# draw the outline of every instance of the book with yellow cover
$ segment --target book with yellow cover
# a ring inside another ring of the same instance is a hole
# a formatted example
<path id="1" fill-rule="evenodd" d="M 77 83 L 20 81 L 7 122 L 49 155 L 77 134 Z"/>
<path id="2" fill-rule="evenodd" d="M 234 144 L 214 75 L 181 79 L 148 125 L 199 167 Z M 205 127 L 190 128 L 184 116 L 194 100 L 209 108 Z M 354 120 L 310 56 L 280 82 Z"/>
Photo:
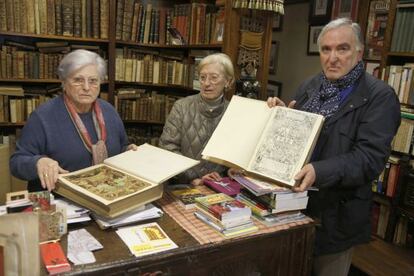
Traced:
<path id="1" fill-rule="evenodd" d="M 162 183 L 174 176 L 199 163 L 200 162 L 183 156 L 148 144 L 145 144 L 138 147 L 136 151 L 131 150 L 109 158 L 105 159 L 104 163 L 59 176 L 56 192 L 104 217 L 116 217 L 138 207 L 160 198 L 163 192 L 163 187 Z"/>
<path id="2" fill-rule="evenodd" d="M 272 108 L 267 107 L 267 102 L 237 96 L 233 96 L 231 101 L 226 111 L 202 153 L 204 159 L 230 167 L 235 167 L 245 170 L 250 175 L 288 186 L 295 186 L 294 175 L 307 163 L 311 156 L 325 118 L 320 115 L 279 106 Z"/>
<path id="3" fill-rule="evenodd" d="M 124 242 L 132 253 L 136 256 L 143 256 L 160 252 L 176 248 L 178 247 L 167 235 L 163 230 L 156 222 L 135 226 L 122 228 L 116 231 L 116 232 Z"/>

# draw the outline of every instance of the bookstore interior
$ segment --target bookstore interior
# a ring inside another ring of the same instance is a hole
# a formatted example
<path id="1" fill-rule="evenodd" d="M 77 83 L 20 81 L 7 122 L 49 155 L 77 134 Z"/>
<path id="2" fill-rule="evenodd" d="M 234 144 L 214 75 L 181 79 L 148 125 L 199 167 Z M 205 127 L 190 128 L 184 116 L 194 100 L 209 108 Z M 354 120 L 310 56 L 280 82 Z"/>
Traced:
<path id="1" fill-rule="evenodd" d="M 315 194 L 323 195 L 325 186 L 300 189 L 297 177 L 322 150 L 318 139 L 322 139 L 330 114 L 280 106 L 268 108 L 267 98 L 276 96 L 288 104 L 294 97 L 296 89 L 306 79 L 321 72 L 322 50 L 318 37 L 324 26 L 332 20 L 346 17 L 359 24 L 364 45 L 362 54 L 363 73 L 377 82 L 384 82 L 397 98 L 401 122 L 388 150 L 382 171 L 370 178 L 369 199 L 370 241 L 353 246 L 352 260 L 348 275 L 414 275 L 414 15 L 414 0 L 15 0 L 0 0 L 0 275 L 85 275 L 310 275 L 315 272 L 314 259 L 318 252 L 320 219 L 307 212 Z M 31 189 L 36 183 L 45 189 Z"/>

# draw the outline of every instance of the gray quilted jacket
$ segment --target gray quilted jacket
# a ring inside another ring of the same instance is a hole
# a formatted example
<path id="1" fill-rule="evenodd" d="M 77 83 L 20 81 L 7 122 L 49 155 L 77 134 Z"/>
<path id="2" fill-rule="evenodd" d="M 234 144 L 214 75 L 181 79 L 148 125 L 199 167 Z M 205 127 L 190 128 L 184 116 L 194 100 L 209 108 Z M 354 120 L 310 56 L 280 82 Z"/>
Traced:
<path id="1" fill-rule="evenodd" d="M 201 163 L 180 175 L 178 181 L 183 184 L 190 183 L 194 178 L 199 178 L 208 173 L 215 171 L 222 175 L 225 171 L 225 167 L 201 159 L 201 153 L 219 122 L 224 112 L 228 105 L 228 101 L 223 98 L 220 104 L 213 107 L 206 103 L 198 93 L 176 101 L 166 121 L 159 143 L 160 147 L 183 155 L 201 161 Z"/>

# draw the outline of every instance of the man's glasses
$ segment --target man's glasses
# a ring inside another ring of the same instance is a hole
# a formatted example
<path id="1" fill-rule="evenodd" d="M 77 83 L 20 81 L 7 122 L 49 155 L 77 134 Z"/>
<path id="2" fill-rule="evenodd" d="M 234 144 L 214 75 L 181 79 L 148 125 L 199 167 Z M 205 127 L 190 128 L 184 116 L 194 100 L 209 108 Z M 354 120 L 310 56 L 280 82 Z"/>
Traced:
<path id="1" fill-rule="evenodd" d="M 219 83 L 222 77 L 220 75 L 216 74 L 200 74 L 199 79 L 200 83 L 204 84 L 209 80 L 211 84 L 215 84 Z"/>
<path id="2" fill-rule="evenodd" d="M 98 86 L 100 82 L 99 83 L 99 79 L 95 77 L 87 78 L 88 79 L 81 77 L 75 77 L 71 79 L 71 84 L 75 86 L 81 86 L 85 85 L 85 81 L 87 81 L 89 86 L 94 87 Z"/>

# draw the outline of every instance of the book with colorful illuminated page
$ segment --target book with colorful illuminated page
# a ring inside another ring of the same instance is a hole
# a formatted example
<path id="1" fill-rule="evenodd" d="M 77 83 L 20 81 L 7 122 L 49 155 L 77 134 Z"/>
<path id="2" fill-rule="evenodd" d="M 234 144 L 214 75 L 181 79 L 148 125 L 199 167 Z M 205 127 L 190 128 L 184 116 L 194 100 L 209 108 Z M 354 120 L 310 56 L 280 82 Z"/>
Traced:
<path id="1" fill-rule="evenodd" d="M 56 192 L 78 204 L 83 206 L 104 217 L 111 218 L 118 216 L 158 199 L 161 198 L 163 191 L 163 182 L 199 163 L 200 162 L 175 153 L 146 144 L 138 147 L 136 151 L 131 150 L 109 158 L 105 159 L 104 163 L 59 176 L 56 188 Z"/>
<path id="2" fill-rule="evenodd" d="M 295 185 L 294 177 L 307 162 L 310 158 L 319 135 L 324 119 L 322 115 L 297 110 L 290 108 L 278 106 L 270 109 L 266 102 L 237 96 L 233 96 L 229 105 L 202 153 L 204 159 L 227 166 L 245 170 L 249 175 L 280 184 L 291 186 Z"/>

